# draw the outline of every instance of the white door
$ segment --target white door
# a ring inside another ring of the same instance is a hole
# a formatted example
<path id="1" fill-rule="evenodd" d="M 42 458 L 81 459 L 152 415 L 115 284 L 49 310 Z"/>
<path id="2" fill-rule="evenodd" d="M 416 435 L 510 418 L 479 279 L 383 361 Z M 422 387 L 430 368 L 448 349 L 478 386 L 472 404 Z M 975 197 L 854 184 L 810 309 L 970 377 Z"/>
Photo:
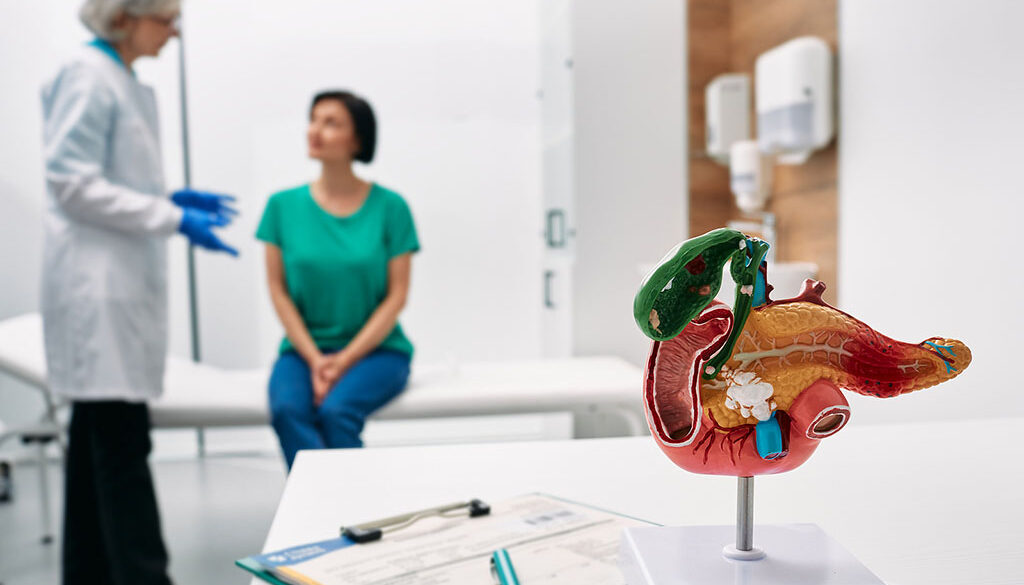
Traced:
<path id="1" fill-rule="evenodd" d="M 575 254 L 574 233 L 575 173 L 573 107 L 573 64 L 571 34 L 571 0 L 544 2 L 541 17 L 541 95 L 543 190 L 542 234 L 544 242 L 543 279 L 542 354 L 546 357 L 566 357 L 572 353 L 572 265 Z"/>

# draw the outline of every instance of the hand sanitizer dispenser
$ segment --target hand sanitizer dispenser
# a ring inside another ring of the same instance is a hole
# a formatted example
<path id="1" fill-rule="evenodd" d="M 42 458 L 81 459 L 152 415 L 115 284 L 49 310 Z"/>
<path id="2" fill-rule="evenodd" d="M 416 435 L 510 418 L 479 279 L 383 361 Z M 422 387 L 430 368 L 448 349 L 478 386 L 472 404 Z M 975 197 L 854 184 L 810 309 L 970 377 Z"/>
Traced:
<path id="1" fill-rule="evenodd" d="M 754 214 L 764 210 L 770 192 L 772 176 L 772 165 L 771 157 L 762 155 L 757 142 L 752 140 L 742 140 L 733 143 L 730 150 L 730 187 L 736 198 L 737 207 L 746 214 Z"/>
<path id="2" fill-rule="evenodd" d="M 800 164 L 807 160 L 811 153 L 826 146 L 834 136 L 834 102 L 833 59 L 829 47 L 822 39 L 815 37 L 798 37 L 763 53 L 756 61 L 755 70 L 756 108 L 759 146 L 762 152 L 775 154 L 779 164 Z"/>

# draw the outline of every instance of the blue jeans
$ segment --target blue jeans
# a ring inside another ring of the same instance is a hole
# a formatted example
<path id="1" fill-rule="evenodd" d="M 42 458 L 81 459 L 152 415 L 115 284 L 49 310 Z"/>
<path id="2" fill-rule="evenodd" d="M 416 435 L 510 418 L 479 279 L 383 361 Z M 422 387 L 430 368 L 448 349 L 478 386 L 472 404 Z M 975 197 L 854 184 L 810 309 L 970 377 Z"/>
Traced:
<path id="1" fill-rule="evenodd" d="M 319 407 L 314 405 L 311 372 L 305 360 L 292 350 L 280 355 L 273 368 L 269 383 L 269 402 L 272 425 L 278 436 L 287 465 L 291 469 L 297 451 L 306 449 L 362 447 L 361 433 L 367 417 L 395 397 L 405 388 L 410 370 L 410 359 L 408 355 L 395 351 L 378 349 L 363 358 L 348 370 L 332 388 Z"/>

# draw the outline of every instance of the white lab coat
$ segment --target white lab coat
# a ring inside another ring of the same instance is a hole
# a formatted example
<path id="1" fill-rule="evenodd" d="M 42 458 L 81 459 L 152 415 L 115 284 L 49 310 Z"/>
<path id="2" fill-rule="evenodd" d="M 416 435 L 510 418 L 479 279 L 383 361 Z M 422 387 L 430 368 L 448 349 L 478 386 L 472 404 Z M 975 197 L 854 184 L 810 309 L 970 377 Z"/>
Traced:
<path id="1" fill-rule="evenodd" d="M 183 213 L 165 195 L 156 105 L 152 89 L 139 83 L 124 66 L 96 47 L 87 46 L 43 88 L 44 150 L 48 203 L 45 219 L 44 259 L 41 303 L 49 385 L 53 392 L 77 400 L 111 400 L 143 401 L 161 394 L 167 345 L 167 292 L 166 237 L 177 231 Z"/>

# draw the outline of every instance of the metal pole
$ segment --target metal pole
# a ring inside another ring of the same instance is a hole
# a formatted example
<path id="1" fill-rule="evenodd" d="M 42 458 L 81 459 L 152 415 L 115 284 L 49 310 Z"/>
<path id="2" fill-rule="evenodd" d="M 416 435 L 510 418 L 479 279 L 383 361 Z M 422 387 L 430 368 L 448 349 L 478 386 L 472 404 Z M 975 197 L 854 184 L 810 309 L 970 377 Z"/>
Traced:
<path id="1" fill-rule="evenodd" d="M 191 175 L 190 138 L 189 134 L 187 90 L 185 56 L 185 47 L 183 31 L 179 29 L 178 36 L 179 58 L 179 78 L 182 140 L 184 188 L 190 188 L 192 184 Z M 187 248 L 187 262 L 191 342 L 191 354 L 193 362 L 199 362 L 201 358 L 199 335 L 197 287 L 194 246 L 189 244 Z M 200 458 L 205 456 L 205 434 L 203 428 L 197 428 L 197 445 Z"/>
<path id="2" fill-rule="evenodd" d="M 753 551 L 753 501 L 754 477 L 738 477 L 737 508 L 736 539 L 736 549 L 740 551 Z"/>
<path id="3" fill-rule="evenodd" d="M 183 154 L 183 175 L 185 188 L 191 188 L 191 171 L 187 92 L 184 37 L 180 29 L 178 41 L 179 53 L 179 78 L 182 140 Z M 193 362 L 199 362 L 201 357 L 199 337 L 197 293 L 194 248 L 190 243 L 187 250 L 187 260 L 191 338 L 191 351 Z"/>
<path id="4" fill-rule="evenodd" d="M 36 437 L 37 441 L 37 449 L 38 465 L 40 476 L 40 496 L 44 528 L 44 533 L 41 539 L 42 544 L 49 544 L 53 542 L 53 526 L 50 507 L 50 495 L 48 471 L 48 467 L 46 457 L 46 445 L 48 441 L 45 437 Z"/>

